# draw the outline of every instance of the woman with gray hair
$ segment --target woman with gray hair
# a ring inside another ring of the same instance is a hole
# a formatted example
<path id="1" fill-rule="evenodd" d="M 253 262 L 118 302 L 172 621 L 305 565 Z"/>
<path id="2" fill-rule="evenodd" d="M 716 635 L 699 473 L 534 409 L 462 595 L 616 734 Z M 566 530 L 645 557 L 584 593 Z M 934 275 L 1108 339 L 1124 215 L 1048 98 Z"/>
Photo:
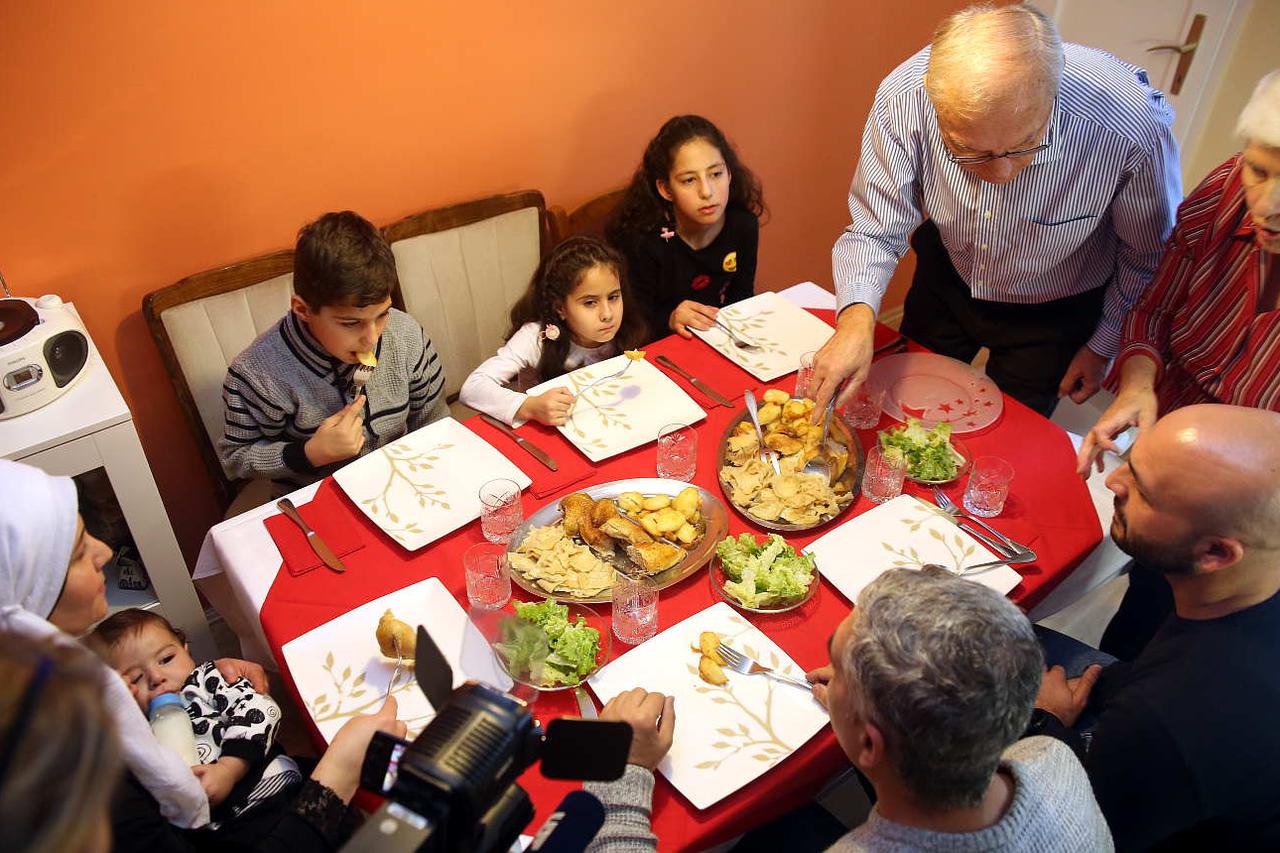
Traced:
<path id="1" fill-rule="evenodd" d="M 1087 477 L 1104 450 L 1119 451 L 1114 439 L 1131 426 L 1143 430 L 1170 410 L 1197 403 L 1222 403 L 1280 411 L 1280 119 L 1280 69 L 1263 77 L 1240 115 L 1236 130 L 1244 148 L 1212 171 L 1180 206 L 1177 223 L 1154 281 L 1125 321 L 1123 345 L 1106 381 L 1117 397 L 1083 439 L 1078 458 L 1078 472 Z M 1165 579 L 1137 565 L 1130 575 L 1130 589 L 1102 641 L 1101 649 L 1123 660 L 1134 659 L 1173 608 L 1172 596 Z"/>

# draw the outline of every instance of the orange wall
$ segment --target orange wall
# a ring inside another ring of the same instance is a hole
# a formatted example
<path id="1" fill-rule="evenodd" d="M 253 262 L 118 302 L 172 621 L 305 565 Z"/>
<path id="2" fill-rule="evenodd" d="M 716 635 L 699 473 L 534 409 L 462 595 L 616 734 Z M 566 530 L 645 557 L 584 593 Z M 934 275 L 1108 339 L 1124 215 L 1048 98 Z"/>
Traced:
<path id="1" fill-rule="evenodd" d="M 0 3 L 0 267 L 18 296 L 55 292 L 76 303 L 130 405 L 180 542 L 190 558 L 217 512 L 211 487 L 140 314 L 142 295 L 192 273 L 288 245 L 299 224 L 329 209 L 355 208 L 380 225 L 419 209 L 498 192 L 537 187 L 554 204 L 570 206 L 625 180 L 645 143 L 666 116 L 689 111 L 703 112 L 722 126 L 763 181 L 773 218 L 761 238 L 760 284 L 773 290 L 807 278 L 830 286 L 830 245 L 846 220 L 845 194 L 856 160 L 862 123 L 879 78 L 926 41 L 938 18 L 962 4 L 951 0 L 652 3 L 355 2 L 274 0 L 211 3 L 83 2 Z"/>

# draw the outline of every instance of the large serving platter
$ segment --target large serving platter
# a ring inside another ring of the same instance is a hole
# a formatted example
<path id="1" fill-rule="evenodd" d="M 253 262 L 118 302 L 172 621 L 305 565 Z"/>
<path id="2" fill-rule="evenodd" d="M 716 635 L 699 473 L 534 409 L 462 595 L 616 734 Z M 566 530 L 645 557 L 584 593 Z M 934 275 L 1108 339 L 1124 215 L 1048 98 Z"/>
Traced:
<path id="1" fill-rule="evenodd" d="M 680 563 L 652 577 L 660 591 L 680 582 L 703 567 L 714 554 L 716 544 L 726 536 L 728 531 L 728 509 L 718 497 L 705 489 L 698 487 L 702 510 L 702 536 L 687 549 L 688 554 Z M 615 499 L 627 492 L 639 492 L 646 495 L 668 495 L 673 497 L 692 484 L 663 478 L 632 478 L 592 486 L 581 491 L 594 500 Z M 548 503 L 532 514 L 513 534 L 507 549 L 509 553 L 515 551 L 533 528 L 553 525 L 561 521 L 563 516 L 559 507 L 561 498 Z M 537 596 L 564 602 L 593 603 L 611 603 L 611 595 L 608 590 L 594 597 L 577 597 L 561 593 L 549 593 L 524 577 L 522 573 L 512 567 L 510 574 L 513 581 L 523 589 Z M 625 573 L 635 573 L 636 567 L 623 553 L 603 558 Z"/>
<path id="2" fill-rule="evenodd" d="M 816 523 L 805 525 L 758 518 L 732 503 L 729 491 L 719 477 L 719 473 L 727 464 L 728 439 L 735 433 L 737 426 L 751 419 L 745 408 L 730 422 L 722 436 L 717 457 L 717 475 L 726 503 L 751 522 L 766 529 L 790 532 L 809 530 L 824 526 L 846 514 L 855 502 L 859 491 L 865 464 L 865 453 L 858 436 L 838 416 L 831 419 L 829 439 L 844 447 L 849 452 L 849 463 L 837 481 L 845 484 L 854 498 L 837 513 Z"/>

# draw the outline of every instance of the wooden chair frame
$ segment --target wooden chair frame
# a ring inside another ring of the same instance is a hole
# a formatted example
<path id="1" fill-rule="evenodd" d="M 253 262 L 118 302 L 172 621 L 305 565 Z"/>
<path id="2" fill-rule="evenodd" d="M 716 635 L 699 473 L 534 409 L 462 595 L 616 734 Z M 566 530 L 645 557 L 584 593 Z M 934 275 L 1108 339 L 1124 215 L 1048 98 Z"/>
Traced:
<path id="1" fill-rule="evenodd" d="M 550 210 L 552 246 L 571 236 L 582 234 L 603 237 L 603 227 L 622 201 L 629 186 L 624 185 L 591 198 L 570 212 L 559 206 L 553 206 Z"/>
<path id="2" fill-rule="evenodd" d="M 432 209 L 409 215 L 383 228 L 382 232 L 385 240 L 390 244 L 401 240 L 463 226 L 511 212 L 532 207 L 538 209 L 539 223 L 540 255 L 545 255 L 550 246 L 551 235 L 548 211 L 543 194 L 535 189 L 497 195 Z"/>

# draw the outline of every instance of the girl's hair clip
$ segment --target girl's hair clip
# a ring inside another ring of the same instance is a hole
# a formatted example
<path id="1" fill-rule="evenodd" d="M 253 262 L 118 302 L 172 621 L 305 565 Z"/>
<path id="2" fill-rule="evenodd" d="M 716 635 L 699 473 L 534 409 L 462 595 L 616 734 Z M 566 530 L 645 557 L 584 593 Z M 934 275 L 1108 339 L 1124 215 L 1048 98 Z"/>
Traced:
<path id="1" fill-rule="evenodd" d="M 677 234 L 670 228 L 665 226 L 661 230 L 659 236 L 665 240 L 669 240 Z"/>
<path id="2" fill-rule="evenodd" d="M 560 335 L 560 329 L 555 323 L 547 323 L 544 327 L 540 334 L 540 338 L 546 340 L 554 341 L 558 339 Z"/>

